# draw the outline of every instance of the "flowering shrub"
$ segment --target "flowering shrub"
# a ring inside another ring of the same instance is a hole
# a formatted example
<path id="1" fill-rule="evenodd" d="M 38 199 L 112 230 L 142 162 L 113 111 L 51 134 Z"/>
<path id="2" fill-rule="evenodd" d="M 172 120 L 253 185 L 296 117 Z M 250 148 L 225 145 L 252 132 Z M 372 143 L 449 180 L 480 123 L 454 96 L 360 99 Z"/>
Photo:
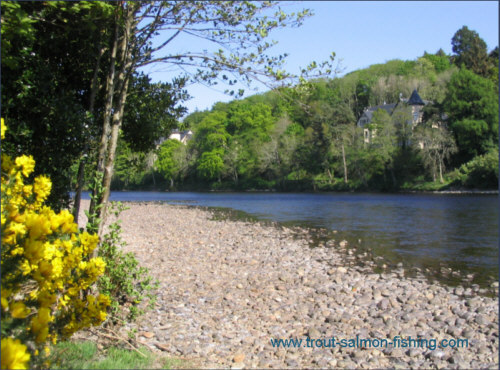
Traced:
<path id="1" fill-rule="evenodd" d="M 1 267 L 2 271 L 1 286 L 1 369 L 21 369 L 40 366 L 50 351 L 48 343 L 57 341 L 59 335 L 66 338 L 82 328 L 103 323 L 110 300 L 108 296 L 88 294 L 89 288 L 105 271 L 105 262 L 100 258 L 89 258 L 98 242 L 97 235 L 85 232 L 79 233 L 72 216 L 66 209 L 57 214 L 43 203 L 51 192 L 51 180 L 44 176 L 37 176 L 30 185 L 27 181 L 34 169 L 35 162 L 31 156 L 23 155 L 12 160 L 9 156 L 1 154 Z M 1 119 L 1 137 L 3 140 L 6 127 Z"/>

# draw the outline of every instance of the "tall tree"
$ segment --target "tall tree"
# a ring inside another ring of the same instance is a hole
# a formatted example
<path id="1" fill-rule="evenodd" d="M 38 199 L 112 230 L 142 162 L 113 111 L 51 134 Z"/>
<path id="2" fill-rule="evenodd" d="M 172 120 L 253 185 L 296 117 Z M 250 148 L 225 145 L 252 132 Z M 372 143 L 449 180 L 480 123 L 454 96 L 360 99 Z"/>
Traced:
<path id="1" fill-rule="evenodd" d="M 49 174 L 53 183 L 53 189 L 49 200 L 51 205 L 57 209 L 67 205 L 71 173 L 68 169 L 82 154 L 91 137 L 95 137 L 99 131 L 90 118 L 95 112 L 99 74 L 99 64 L 106 50 L 103 46 L 108 35 L 106 30 L 109 23 L 112 6 L 104 2 L 2 2 L 2 115 L 11 122 L 10 147 L 4 148 L 8 151 L 31 153 L 37 162 L 37 173 Z"/>
<path id="2" fill-rule="evenodd" d="M 377 168 L 389 171 L 394 187 L 397 183 L 394 171 L 394 163 L 395 155 L 399 147 L 398 140 L 397 129 L 392 119 L 385 110 L 380 109 L 374 112 L 372 120 L 369 126 L 374 135 L 370 145 L 370 151 L 374 158 L 374 161 L 378 162 Z"/>
<path id="3" fill-rule="evenodd" d="M 443 119 L 445 117 L 442 105 L 436 103 L 427 105 L 424 109 L 423 122 L 416 126 L 414 131 L 412 143 L 413 147 L 419 153 L 424 165 L 431 173 L 434 181 L 437 181 L 437 173 L 439 173 L 439 182 L 444 183 L 443 174 L 446 162 L 450 159 L 452 154 L 456 153 L 458 149 L 454 138 Z"/>
<path id="4" fill-rule="evenodd" d="M 174 184 L 174 180 L 180 170 L 179 165 L 175 160 L 174 155 L 175 151 L 182 145 L 178 140 L 174 140 L 170 139 L 163 142 L 159 148 L 158 151 L 157 167 L 160 173 L 170 184 L 170 188 L 173 188 Z"/>
<path id="5" fill-rule="evenodd" d="M 469 30 L 467 26 L 464 26 L 455 33 L 451 41 L 452 46 L 452 50 L 455 54 L 453 57 L 454 62 L 459 68 L 463 65 L 467 68 L 482 76 L 487 76 L 489 68 L 487 46 L 484 40 L 480 38 L 477 32 L 472 30 Z"/>
<path id="6" fill-rule="evenodd" d="M 192 80 L 213 84 L 219 79 L 233 85 L 238 81 L 249 83 L 255 80 L 265 82 L 271 77 L 275 80 L 283 81 L 291 76 L 281 69 L 285 55 L 271 56 L 266 52 L 275 43 L 265 41 L 272 30 L 287 26 L 297 26 L 310 14 L 308 10 L 288 15 L 279 8 L 277 2 L 177 1 L 127 2 L 123 1 L 116 5 L 114 36 L 110 45 L 110 64 L 106 86 L 106 102 L 103 120 L 102 136 L 97 167 L 98 172 L 103 172 L 103 186 L 105 190 L 102 199 L 95 200 L 103 205 L 97 215 L 102 218 L 108 198 L 119 131 L 122 125 L 130 78 L 137 69 L 153 63 L 162 63 L 179 68 L 190 74 Z M 180 53 L 169 48 L 173 40 L 182 34 L 201 39 L 219 46 L 217 51 L 193 50 Z M 231 90 L 227 92 L 233 95 L 238 95 L 243 92 Z M 316 67 L 317 63 L 312 63 L 311 69 L 305 70 L 306 74 Z M 330 71 L 329 63 L 319 65 Z M 153 38 L 159 35 L 161 39 L 153 43 Z M 219 153 L 213 153 L 210 163 L 216 163 L 212 159 Z M 95 207 L 95 201 L 91 205 L 91 212 Z"/>
<path id="7" fill-rule="evenodd" d="M 449 126 L 455 137 L 460 153 L 460 162 L 465 162 L 473 158 L 474 156 L 484 154 L 490 149 L 498 145 L 498 94 L 494 85 L 489 79 L 483 78 L 466 69 L 463 68 L 453 75 L 448 85 L 448 91 L 443 104 L 445 112 L 449 115 Z"/>
<path id="8" fill-rule="evenodd" d="M 354 114 L 347 104 L 341 103 L 337 103 L 334 107 L 331 120 L 329 121 L 333 144 L 332 146 L 333 152 L 338 154 L 342 159 L 342 164 L 344 179 L 344 183 L 348 183 L 348 172 L 346 154 L 347 150 L 346 147 L 352 143 L 354 139 L 353 136 L 353 129 L 356 122 Z"/>
<path id="9" fill-rule="evenodd" d="M 187 110 L 178 104 L 188 99 L 187 93 L 183 89 L 185 81 L 182 79 L 176 79 L 171 83 L 152 83 L 150 78 L 143 74 L 135 75 L 131 80 L 130 93 L 127 99 L 127 103 L 124 112 L 122 131 L 123 138 L 128 144 L 132 150 L 136 151 L 147 152 L 154 149 L 159 140 L 177 126 L 179 117 Z"/>

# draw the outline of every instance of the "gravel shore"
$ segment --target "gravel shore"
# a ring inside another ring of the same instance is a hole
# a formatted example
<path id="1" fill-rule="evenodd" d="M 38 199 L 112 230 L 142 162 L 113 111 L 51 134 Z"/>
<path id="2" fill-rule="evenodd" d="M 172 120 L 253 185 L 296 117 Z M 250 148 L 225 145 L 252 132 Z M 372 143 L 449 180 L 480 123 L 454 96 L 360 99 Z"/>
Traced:
<path id="1" fill-rule="evenodd" d="M 134 252 L 142 265 L 149 268 L 160 283 L 156 308 L 123 330 L 137 329 L 139 339 L 150 347 L 169 355 L 194 361 L 204 367 L 245 368 L 498 368 L 498 300 L 479 295 L 475 289 L 458 287 L 453 288 L 431 283 L 423 276 L 405 277 L 402 270 L 379 274 L 365 266 L 350 266 L 345 263 L 346 251 L 345 242 L 330 240 L 324 247 L 309 248 L 311 236 L 307 229 L 298 230 L 239 221 L 213 220 L 211 211 L 156 203 L 127 203 L 130 209 L 122 213 L 123 238 L 128 244 L 125 250 Z M 360 339 L 387 339 L 390 344 L 396 337 L 428 340 L 429 346 L 403 348 L 402 340 L 391 346 L 374 348 L 341 346 L 340 339 L 355 340 Z M 300 348 L 274 348 L 270 339 L 303 339 Z M 442 339 L 467 339 L 468 348 L 438 348 Z M 306 337 L 323 340 L 323 348 L 317 348 L 319 341 L 308 348 Z M 432 340 L 436 340 L 437 347 L 432 349 Z M 336 340 L 335 347 L 331 346 L 333 336 Z M 81 205 L 85 210 L 88 206 L 88 201 Z"/>

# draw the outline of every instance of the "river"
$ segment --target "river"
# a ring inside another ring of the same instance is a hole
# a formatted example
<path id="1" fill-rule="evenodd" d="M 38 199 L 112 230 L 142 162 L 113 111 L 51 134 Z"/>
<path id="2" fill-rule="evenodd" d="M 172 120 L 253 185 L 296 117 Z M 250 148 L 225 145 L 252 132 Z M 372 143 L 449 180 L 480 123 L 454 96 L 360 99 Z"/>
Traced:
<path id="1" fill-rule="evenodd" d="M 228 208 L 244 212 L 261 220 L 269 220 L 292 225 L 326 228 L 338 231 L 338 236 L 354 242 L 361 250 L 365 249 L 393 261 L 403 261 L 412 265 L 427 267 L 447 266 L 465 273 L 472 272 L 490 276 L 498 276 L 499 216 L 499 195 L 465 194 L 394 194 L 352 193 L 218 193 L 178 192 L 112 192 L 110 199 L 114 201 L 160 201 L 175 204 Z M 88 193 L 84 193 L 83 198 L 88 200 Z"/>

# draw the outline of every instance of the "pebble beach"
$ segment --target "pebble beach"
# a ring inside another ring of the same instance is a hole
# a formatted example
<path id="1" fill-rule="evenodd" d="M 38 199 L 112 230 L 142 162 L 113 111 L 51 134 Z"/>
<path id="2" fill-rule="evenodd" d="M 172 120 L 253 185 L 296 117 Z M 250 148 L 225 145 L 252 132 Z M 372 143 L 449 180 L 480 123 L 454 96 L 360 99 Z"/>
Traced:
<path id="1" fill-rule="evenodd" d="M 224 219 L 214 220 L 212 210 L 155 203 L 127 203 L 128 209 L 121 214 L 125 251 L 132 252 L 159 282 L 156 306 L 137 321 L 122 328 L 124 334 L 134 329 L 138 340 L 154 350 L 169 356 L 185 359 L 205 368 L 498 368 L 498 300 L 469 287 L 451 287 L 432 282 L 422 275 L 407 277 L 402 268 L 378 273 L 365 264 L 347 264 L 346 259 L 352 254 L 345 241 L 331 239 L 317 247 L 310 248 L 311 230 Z M 339 345 L 343 338 L 348 342 L 357 338 L 368 339 L 375 344 L 387 339 L 389 346 Z M 433 340 L 439 344 L 433 349 L 426 345 L 405 347 L 401 340 L 407 338 Z M 285 348 L 271 344 L 271 339 L 303 340 L 301 346 Z M 462 340 L 462 348 L 438 346 L 443 340 Z M 82 201 L 82 209 L 88 209 L 88 201 Z M 307 338 L 323 341 L 306 342 Z M 336 339 L 336 345 L 332 345 L 331 337 Z"/>

